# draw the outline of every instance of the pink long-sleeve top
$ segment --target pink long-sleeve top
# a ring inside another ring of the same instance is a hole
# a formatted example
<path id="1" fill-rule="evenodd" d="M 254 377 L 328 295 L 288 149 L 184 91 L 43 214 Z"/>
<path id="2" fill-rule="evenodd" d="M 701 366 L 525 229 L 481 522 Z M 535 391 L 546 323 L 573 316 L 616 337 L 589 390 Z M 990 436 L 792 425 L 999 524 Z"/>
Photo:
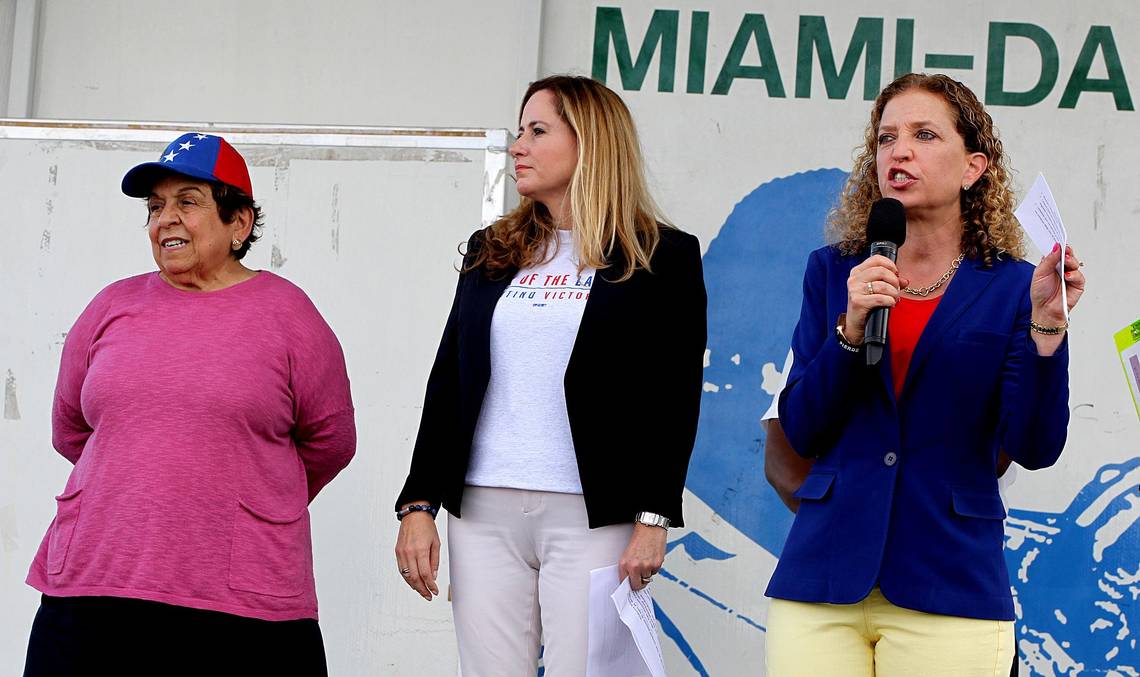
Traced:
<path id="1" fill-rule="evenodd" d="M 214 292 L 191 292 L 174 289 L 153 272 L 110 284 L 94 298 L 66 337 L 53 407 L 53 445 L 75 466 L 57 502 L 57 513 L 30 568 L 27 583 L 47 595 L 130 597 L 269 620 L 317 618 L 308 503 L 354 456 L 356 437 L 349 383 L 340 343 L 307 296 L 293 284 L 267 271 L 246 281 Z"/>

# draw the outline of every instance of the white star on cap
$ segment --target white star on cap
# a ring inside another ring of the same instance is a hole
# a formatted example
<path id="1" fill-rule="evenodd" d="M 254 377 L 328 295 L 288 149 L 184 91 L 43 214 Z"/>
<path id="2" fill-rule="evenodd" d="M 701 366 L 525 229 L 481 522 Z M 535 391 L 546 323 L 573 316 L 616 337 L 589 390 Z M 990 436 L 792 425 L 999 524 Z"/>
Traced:
<path id="1" fill-rule="evenodd" d="M 192 145 L 189 141 L 180 144 L 180 150 L 188 150 L 193 147 L 193 143 Z"/>
<path id="2" fill-rule="evenodd" d="M 172 162 L 178 153 L 172 151 L 168 154 L 163 157 L 163 161 L 166 162 Z"/>
<path id="3" fill-rule="evenodd" d="M 198 140 L 202 140 L 207 138 L 207 136 L 199 133 L 194 137 Z"/>

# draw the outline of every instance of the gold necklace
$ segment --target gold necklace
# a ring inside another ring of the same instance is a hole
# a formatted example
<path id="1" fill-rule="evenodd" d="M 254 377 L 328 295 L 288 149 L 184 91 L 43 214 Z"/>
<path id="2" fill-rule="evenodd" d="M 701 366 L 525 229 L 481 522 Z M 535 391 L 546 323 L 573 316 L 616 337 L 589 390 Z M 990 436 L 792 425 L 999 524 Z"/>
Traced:
<path id="1" fill-rule="evenodd" d="M 903 292 L 913 295 L 919 296 L 924 298 L 942 286 L 954 273 L 959 267 L 964 258 L 964 253 L 960 253 L 952 263 L 949 269 L 935 282 L 929 286 L 916 289 L 909 286 L 902 289 Z"/>

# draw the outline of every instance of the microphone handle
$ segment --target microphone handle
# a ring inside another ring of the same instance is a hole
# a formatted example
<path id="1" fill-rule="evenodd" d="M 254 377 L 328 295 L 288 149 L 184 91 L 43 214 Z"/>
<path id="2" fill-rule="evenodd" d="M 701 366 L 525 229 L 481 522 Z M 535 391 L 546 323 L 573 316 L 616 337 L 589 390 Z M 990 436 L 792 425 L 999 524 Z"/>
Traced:
<path id="1" fill-rule="evenodd" d="M 866 361 L 867 366 L 875 366 L 880 362 L 885 349 L 887 338 L 890 307 L 877 307 L 869 313 L 864 333 L 864 341 Z M 897 255 L 897 247 L 894 242 L 884 241 L 871 243 L 871 255 L 882 255 L 895 262 Z"/>

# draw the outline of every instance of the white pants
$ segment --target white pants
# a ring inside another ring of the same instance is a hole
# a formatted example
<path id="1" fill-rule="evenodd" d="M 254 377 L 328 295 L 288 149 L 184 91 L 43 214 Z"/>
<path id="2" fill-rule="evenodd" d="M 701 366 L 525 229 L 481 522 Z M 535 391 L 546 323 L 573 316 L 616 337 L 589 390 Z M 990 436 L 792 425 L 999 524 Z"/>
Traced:
<path id="1" fill-rule="evenodd" d="M 546 677 L 582 677 L 585 673 L 587 650 L 587 613 L 590 570 L 616 564 L 631 538 L 633 522 L 590 530 L 582 495 L 468 486 L 463 494 L 462 520 L 448 515 L 448 541 L 452 600 L 462 677 L 534 677 L 543 630 L 546 637 L 543 659 Z"/>

